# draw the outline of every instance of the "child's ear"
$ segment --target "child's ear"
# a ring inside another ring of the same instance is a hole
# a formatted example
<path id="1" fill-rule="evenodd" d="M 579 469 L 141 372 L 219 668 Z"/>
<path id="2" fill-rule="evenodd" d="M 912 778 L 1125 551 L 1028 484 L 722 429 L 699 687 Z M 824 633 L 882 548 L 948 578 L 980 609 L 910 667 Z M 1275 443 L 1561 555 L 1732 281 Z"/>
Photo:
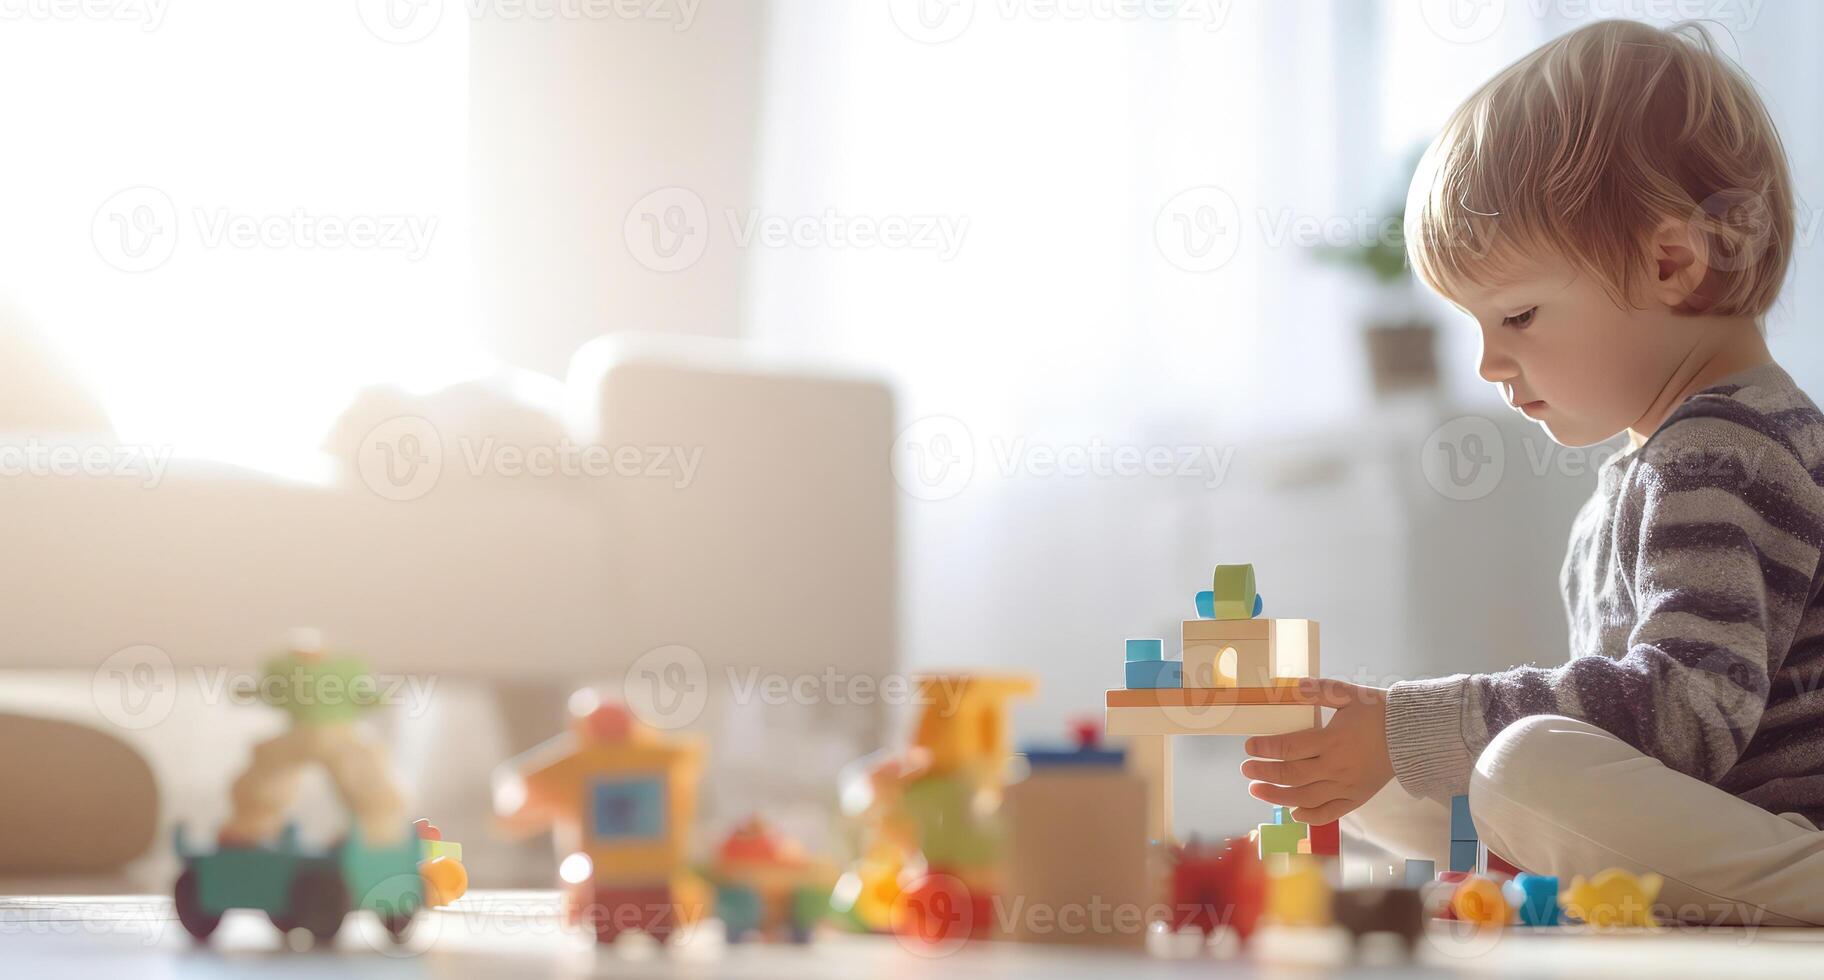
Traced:
<path id="1" fill-rule="evenodd" d="M 1648 242 L 1648 256 L 1651 274 L 1648 280 L 1649 296 L 1675 311 L 1690 312 L 1702 310 L 1710 304 L 1703 294 L 1710 271 L 1698 237 L 1689 222 L 1669 217 L 1655 229 Z"/>

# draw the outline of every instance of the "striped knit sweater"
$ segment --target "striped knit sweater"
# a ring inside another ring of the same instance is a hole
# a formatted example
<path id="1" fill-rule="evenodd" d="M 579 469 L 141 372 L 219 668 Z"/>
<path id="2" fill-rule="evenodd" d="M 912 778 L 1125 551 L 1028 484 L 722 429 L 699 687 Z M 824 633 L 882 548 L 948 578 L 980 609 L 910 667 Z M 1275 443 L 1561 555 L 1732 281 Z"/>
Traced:
<path id="1" fill-rule="evenodd" d="M 1669 766 L 1774 812 L 1797 812 L 1824 828 L 1824 567 L 1824 415 L 1779 366 L 1770 364 L 1739 373 L 1688 398 L 1640 448 L 1609 459 L 1599 471 L 1597 489 L 1575 520 L 1561 578 L 1570 623 L 1569 663 L 1394 684 L 1388 696 L 1387 736 L 1396 776 L 1409 792 L 1438 799 L 1465 792 L 1473 760 L 1501 728 L 1529 714 L 1562 714 L 1594 724 Z"/>

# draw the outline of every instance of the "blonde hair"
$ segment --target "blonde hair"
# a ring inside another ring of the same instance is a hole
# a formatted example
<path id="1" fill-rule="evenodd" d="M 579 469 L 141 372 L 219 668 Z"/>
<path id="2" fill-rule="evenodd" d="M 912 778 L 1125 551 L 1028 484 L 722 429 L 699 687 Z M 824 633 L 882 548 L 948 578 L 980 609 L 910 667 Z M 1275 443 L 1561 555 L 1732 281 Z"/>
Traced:
<path id="1" fill-rule="evenodd" d="M 1794 236 L 1793 195 L 1783 144 L 1747 77 L 1722 56 L 1703 26 L 1687 22 L 1664 29 L 1615 19 L 1583 27 L 1549 42 L 1498 74 L 1459 106 L 1422 158 L 1409 191 L 1405 219 L 1408 261 L 1425 284 L 1450 299 L 1472 286 L 1497 287 L 1532 255 L 1547 249 L 1603 283 L 1618 305 L 1630 305 L 1646 265 L 1646 247 L 1652 233 L 1668 218 L 1687 220 L 1701 243 L 1709 273 L 1690 304 L 1711 314 L 1761 316 L 1772 306 L 1785 276 Z"/>

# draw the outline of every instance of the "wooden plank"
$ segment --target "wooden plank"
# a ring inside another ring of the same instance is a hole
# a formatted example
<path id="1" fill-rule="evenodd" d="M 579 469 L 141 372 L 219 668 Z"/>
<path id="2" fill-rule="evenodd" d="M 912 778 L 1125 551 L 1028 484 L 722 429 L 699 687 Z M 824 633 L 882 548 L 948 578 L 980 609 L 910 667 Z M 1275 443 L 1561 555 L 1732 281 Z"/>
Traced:
<path id="1" fill-rule="evenodd" d="M 1111 689 L 1106 692 L 1106 707 L 1187 706 L 1270 704 L 1315 704 L 1315 698 L 1302 695 L 1297 688 L 1297 678 L 1283 684 L 1269 687 L 1123 689 Z"/>
<path id="2" fill-rule="evenodd" d="M 1317 727 L 1319 710 L 1316 706 L 1272 704 L 1233 705 L 1108 707 L 1106 711 L 1105 732 L 1111 736 L 1176 735 L 1259 735 L 1282 734 Z"/>

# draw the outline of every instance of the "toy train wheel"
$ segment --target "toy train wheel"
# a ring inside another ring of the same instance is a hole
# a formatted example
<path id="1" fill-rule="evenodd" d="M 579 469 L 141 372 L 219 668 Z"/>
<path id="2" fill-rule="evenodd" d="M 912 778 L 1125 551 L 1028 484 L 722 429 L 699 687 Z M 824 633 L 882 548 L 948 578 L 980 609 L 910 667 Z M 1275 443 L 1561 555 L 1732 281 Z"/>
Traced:
<path id="1" fill-rule="evenodd" d="M 206 941 L 218 926 L 222 917 L 221 913 L 207 913 L 200 902 L 198 892 L 199 886 L 196 874 L 193 870 L 187 870 L 181 874 L 174 887 L 174 900 L 175 910 L 181 924 L 196 939 Z"/>
<path id="2" fill-rule="evenodd" d="M 403 914 L 381 915 L 382 923 L 395 943 L 403 943 L 415 919 L 415 912 L 408 912 Z"/>
<path id="3" fill-rule="evenodd" d="M 332 872 L 307 871 L 300 874 L 293 880 L 289 895 L 289 906 L 283 913 L 270 915 L 275 927 L 287 933 L 300 928 L 307 930 L 316 942 L 325 943 L 333 939 L 340 928 L 349 906 L 346 888 L 340 875 Z"/>

